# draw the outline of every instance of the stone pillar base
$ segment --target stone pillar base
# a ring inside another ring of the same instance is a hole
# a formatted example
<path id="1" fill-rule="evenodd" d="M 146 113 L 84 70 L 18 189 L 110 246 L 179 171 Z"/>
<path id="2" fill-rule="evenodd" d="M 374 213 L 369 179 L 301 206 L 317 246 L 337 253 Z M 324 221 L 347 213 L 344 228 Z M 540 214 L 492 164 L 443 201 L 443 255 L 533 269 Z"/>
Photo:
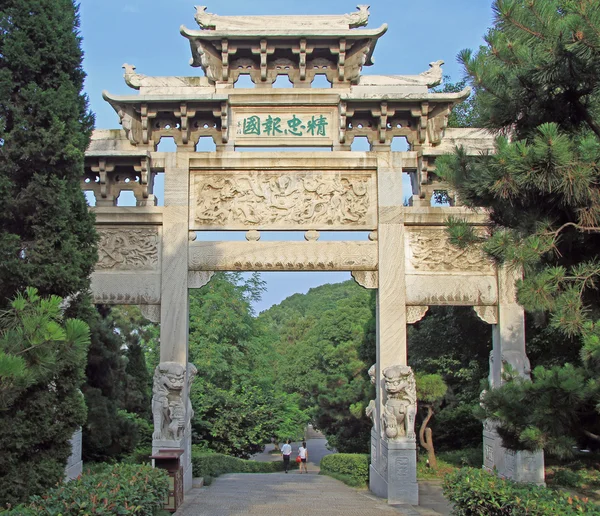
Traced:
<path id="1" fill-rule="evenodd" d="M 67 467 L 65 471 L 65 476 L 67 480 L 71 480 L 76 479 L 82 474 L 83 468 L 83 461 L 80 461 Z"/>
<path id="2" fill-rule="evenodd" d="M 191 428 L 182 439 L 176 440 L 160 440 L 154 439 L 152 449 L 153 454 L 157 453 L 159 449 L 183 449 L 184 451 L 180 458 L 180 463 L 183 469 L 183 481 L 184 493 L 188 492 L 192 488 L 193 476 L 191 458 L 192 449 L 191 446 Z"/>
<path id="3" fill-rule="evenodd" d="M 380 440 L 380 453 L 375 466 L 371 464 L 370 471 L 370 490 L 378 496 L 388 499 L 388 504 L 399 504 L 418 505 L 419 501 L 417 477 L 416 454 L 416 442 L 413 438 L 395 441 Z"/>
<path id="4" fill-rule="evenodd" d="M 483 469 L 490 472 L 495 472 L 498 476 L 516 481 L 517 482 L 530 483 L 545 486 L 544 459 L 543 451 L 532 452 L 526 451 L 517 451 L 509 450 L 503 447 L 500 436 L 497 433 L 493 424 L 486 422 L 483 434 L 484 458 Z"/>

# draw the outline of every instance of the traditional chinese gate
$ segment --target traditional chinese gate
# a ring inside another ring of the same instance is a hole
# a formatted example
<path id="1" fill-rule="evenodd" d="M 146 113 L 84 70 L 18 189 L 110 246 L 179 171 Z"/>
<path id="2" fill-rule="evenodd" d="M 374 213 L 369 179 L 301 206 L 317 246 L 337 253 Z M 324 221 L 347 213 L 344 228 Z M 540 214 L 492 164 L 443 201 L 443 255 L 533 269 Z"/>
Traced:
<path id="1" fill-rule="evenodd" d="M 377 362 L 372 373 L 378 396 L 370 406 L 373 420 L 370 487 L 391 502 L 417 504 L 414 382 L 406 365 L 406 325 L 421 320 L 430 305 L 470 305 L 493 329 L 491 385 L 499 386 L 502 364 L 507 362 L 525 375 L 529 374 L 525 350 L 523 309 L 515 302 L 515 273 L 497 269 L 477 250 L 460 250 L 450 246 L 443 225 L 450 214 L 483 228 L 487 219 L 460 206 L 431 207 L 432 191 L 446 189 L 435 177 L 435 158 L 461 144 L 472 154 L 494 147 L 490 135 L 479 129 L 446 129 L 450 107 L 468 97 L 468 89 L 458 93 L 430 93 L 429 88 L 441 82 L 441 62 L 432 62 L 428 71 L 416 76 L 361 76 L 362 67 L 370 64 L 375 44 L 388 28 L 360 29 L 369 20 L 366 5 L 354 13 L 340 16 L 273 17 L 220 17 L 199 6 L 196 16 L 201 31 L 181 30 L 192 46 L 192 66 L 203 68 L 204 77 L 152 77 L 138 74 L 132 65 L 124 65 L 126 82 L 140 94 L 120 97 L 104 95 L 120 117 L 122 130 L 96 131 L 86 157 L 86 174 L 81 188 L 94 191 L 99 242 L 99 261 L 91 282 L 96 303 L 141 305 L 144 315 L 160 323 L 161 361 L 154 378 L 154 449 L 182 448 L 186 492 L 191 486 L 191 409 L 187 393 L 196 370 L 188 361 L 188 289 L 205 286 L 214 271 L 349 271 L 364 288 L 377 289 Z M 519 480 L 543 483 L 543 455 L 504 451 L 492 426 L 484 428 L 484 466 Z M 196 232 L 211 230 L 245 230 L 247 242 L 195 242 Z M 260 242 L 261 230 L 305 230 L 305 242 Z M 323 231 L 369 231 L 366 241 L 322 242 L 318 238 Z M 241 153 L 240 147 L 324 147 L 323 151 Z M 164 207 L 157 207 L 152 184 L 157 173 L 165 173 Z M 403 206 L 402 173 L 411 174 L 411 206 Z M 117 207 L 119 193 L 131 189 L 137 201 L 135 207 Z M 164 137 L 173 137 L 178 151 L 171 153 L 155 152 Z M 200 137 L 212 137 L 216 152 L 195 152 Z M 391 143 L 395 137 L 407 138 L 411 151 L 391 152 Z M 367 137 L 371 151 L 350 151 L 355 137 Z M 293 89 L 275 89 L 271 86 L 280 74 L 292 81 Z M 233 88 L 240 75 L 249 75 L 256 88 Z M 310 88 L 316 75 L 325 75 L 332 88 Z"/>

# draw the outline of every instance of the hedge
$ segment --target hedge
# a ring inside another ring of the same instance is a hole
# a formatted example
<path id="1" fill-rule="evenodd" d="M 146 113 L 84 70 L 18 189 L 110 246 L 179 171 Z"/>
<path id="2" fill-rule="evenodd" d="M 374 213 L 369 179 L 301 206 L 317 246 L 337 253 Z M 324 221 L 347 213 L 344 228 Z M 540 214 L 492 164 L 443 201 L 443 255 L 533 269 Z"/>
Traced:
<path id="1" fill-rule="evenodd" d="M 168 479 L 166 471 L 145 465 L 117 464 L 108 467 L 101 472 L 82 475 L 77 479 L 61 484 L 47 492 L 44 496 L 35 496 L 30 499 L 30 503 L 18 506 L 4 512 L 0 511 L 1 516 L 70 516 L 95 514 L 96 515 L 123 515 L 152 516 L 162 509 L 165 497 L 168 491 Z"/>
<path id="2" fill-rule="evenodd" d="M 320 465 L 321 473 L 331 476 L 340 480 L 351 486 L 364 486 L 368 484 L 369 476 L 369 454 L 357 454 L 337 453 L 324 456 L 321 460 Z"/>
<path id="3" fill-rule="evenodd" d="M 586 500 L 582 500 L 577 497 L 535 485 L 518 483 L 498 477 L 481 469 L 469 468 L 463 468 L 445 476 L 443 486 L 444 496 L 454 504 L 454 515 L 459 516 L 519 516 L 523 515 L 532 516 L 562 516 L 586 514 L 600 515 L 600 507 Z"/>
<path id="4" fill-rule="evenodd" d="M 246 460 L 217 453 L 202 453 L 192 452 L 192 465 L 194 477 L 202 477 L 206 480 L 212 477 L 217 477 L 223 474 L 232 473 L 269 473 L 283 471 L 283 461 L 261 462 L 250 460 Z M 290 468 L 294 468 L 298 466 L 294 461 L 290 461 Z"/>

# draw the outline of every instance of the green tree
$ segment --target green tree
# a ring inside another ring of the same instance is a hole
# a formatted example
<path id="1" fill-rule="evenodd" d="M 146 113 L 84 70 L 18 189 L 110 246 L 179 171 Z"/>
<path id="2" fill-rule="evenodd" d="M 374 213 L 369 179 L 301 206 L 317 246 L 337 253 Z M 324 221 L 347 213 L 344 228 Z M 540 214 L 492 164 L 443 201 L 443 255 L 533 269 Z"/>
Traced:
<path id="1" fill-rule="evenodd" d="M 518 283 L 518 300 L 541 327 L 537 340 L 548 338 L 548 347 L 557 350 L 556 335 L 561 335 L 562 344 L 575 347 L 564 354 L 571 360 L 580 350 L 580 359 L 572 365 L 533 369 L 533 384 L 515 379 L 509 370 L 505 376 L 506 386 L 485 396 L 486 416 L 498 422 L 505 444 L 513 448 L 543 449 L 558 454 L 568 454 L 574 441 L 590 438 L 600 442 L 600 423 L 596 409 L 600 393 L 598 359 L 600 352 L 597 325 L 600 301 L 597 285 L 600 269 L 598 263 L 600 219 L 599 171 L 600 155 L 600 3 L 591 0 L 496 0 L 493 5 L 495 21 L 485 38 L 486 44 L 476 53 L 464 51 L 460 55 L 470 82 L 476 87 L 481 120 L 487 127 L 505 133 L 497 139 L 495 154 L 468 159 L 462 150 L 439 161 L 438 174 L 450 182 L 467 205 L 487 207 L 493 227 L 483 246 L 497 262 L 523 268 L 526 277 Z M 478 238 L 462 221 L 454 221 L 449 225 L 453 240 L 458 245 L 467 245 Z M 571 401 L 562 408 L 567 412 L 557 415 L 556 396 Z M 525 399 L 529 408 L 517 414 L 514 407 Z M 589 387 L 573 392 L 573 383 Z"/>
<path id="2" fill-rule="evenodd" d="M 138 439 L 137 424 L 120 411 L 124 407 L 125 391 L 127 384 L 127 377 L 126 373 L 127 359 L 123 351 L 124 341 L 122 337 L 116 330 L 114 322 L 110 315 L 110 308 L 104 305 L 88 308 L 83 318 L 90 321 L 91 338 L 86 369 L 86 381 L 82 388 L 88 408 L 88 417 L 83 429 L 83 460 L 100 461 L 119 458 L 135 449 Z"/>
<path id="3" fill-rule="evenodd" d="M 83 380 L 83 369 L 90 337 L 88 325 L 78 319 L 63 319 L 60 296 L 41 298 L 35 288 L 28 288 L 24 296 L 19 294 L 0 318 L 0 427 L 2 449 L 0 455 L 0 504 L 15 504 L 26 499 L 31 495 L 41 493 L 63 479 L 66 462 L 71 453 L 70 439 L 75 430 L 85 421 L 86 409 L 79 387 Z"/>
<path id="4" fill-rule="evenodd" d="M 89 276 L 97 260 L 94 222 L 80 187 L 85 149 L 89 142 L 93 120 L 82 92 L 84 77 L 80 44 L 77 8 L 72 0 L 4 0 L 0 5 L 0 308 L 9 306 L 9 300 L 28 286 L 35 286 L 42 296 L 59 295 L 70 305 L 66 314 L 71 318 L 78 305 L 88 303 Z M 0 437 L 0 456 L 3 460 L 1 489 L 6 493 L 5 501 L 22 499 L 30 494 L 39 493 L 61 477 L 70 452 L 68 440 L 85 412 L 77 390 L 81 382 L 82 364 L 73 359 L 69 364 L 57 361 L 61 366 L 51 382 L 35 383 L 26 388 L 2 415 L 2 433 Z M 50 355 L 41 353 L 40 358 L 50 360 Z M 47 364 L 48 370 L 53 370 L 52 362 Z"/>
<path id="5" fill-rule="evenodd" d="M 423 374 L 440 374 L 448 388 L 444 400 L 433 421 L 431 427 L 436 436 L 437 449 L 455 449 L 478 446 L 481 442 L 481 422 L 473 413 L 473 409 L 479 405 L 479 399 L 483 381 L 487 381 L 489 366 L 489 356 L 492 334 L 490 326 L 479 319 L 471 307 L 439 307 L 431 307 L 424 319 L 408 327 L 408 362 L 415 372 Z M 461 432 L 457 434 L 456 428 L 460 428 Z"/>
<path id="6" fill-rule="evenodd" d="M 443 399 L 447 391 L 447 386 L 439 374 L 421 374 L 416 375 L 417 396 L 419 408 L 427 408 L 427 414 L 423 420 L 419 432 L 419 439 L 421 446 L 427 450 L 429 466 L 433 469 L 437 469 L 437 460 L 436 460 L 431 428 L 427 425 L 435 413 L 434 411 Z"/>
<path id="7" fill-rule="evenodd" d="M 238 273 L 217 273 L 206 286 L 190 292 L 190 330 L 189 359 L 198 367 L 198 375 L 192 386 L 191 393 L 192 405 L 195 413 L 192 425 L 195 442 L 202 443 L 217 451 L 241 457 L 246 457 L 263 449 L 265 443 L 273 437 L 286 437 L 300 433 L 308 418 L 298 406 L 298 397 L 279 390 L 275 384 L 273 367 L 274 353 L 271 341 L 264 336 L 265 329 L 261 322 L 253 316 L 251 302 L 258 299 L 264 289 L 264 284 L 257 273 L 245 279 Z"/>
<path id="8" fill-rule="evenodd" d="M 276 379 L 278 387 L 285 392 L 298 394 L 302 401 L 301 407 L 308 411 L 315 426 L 325 433 L 330 445 L 343 452 L 368 452 L 371 424 L 364 414 L 364 410 L 371 396 L 371 388 L 366 372 L 369 366 L 361 358 L 369 322 L 372 317 L 373 306 L 369 292 L 351 280 L 340 284 L 326 285 L 311 290 L 305 295 L 297 294 L 261 314 L 258 318 L 268 327 L 268 333 L 273 339 L 277 359 L 272 368 L 277 372 Z"/>
<path id="9" fill-rule="evenodd" d="M 82 66 L 77 10 L 72 0 L 4 0 L 0 8 L 0 304 L 6 305 L 9 298 L 29 285 L 35 286 L 42 295 L 72 296 L 89 289 L 89 277 L 97 259 L 93 216 L 89 212 L 79 183 L 83 173 L 83 159 L 93 125 L 93 116 L 88 112 L 86 96 L 81 93 L 85 76 Z"/>

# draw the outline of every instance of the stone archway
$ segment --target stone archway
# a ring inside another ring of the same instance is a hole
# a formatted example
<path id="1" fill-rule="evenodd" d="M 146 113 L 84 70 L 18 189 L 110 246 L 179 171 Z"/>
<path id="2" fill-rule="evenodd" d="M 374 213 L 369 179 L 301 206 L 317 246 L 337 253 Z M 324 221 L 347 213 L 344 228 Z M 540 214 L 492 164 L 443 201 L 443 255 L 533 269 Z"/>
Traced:
<path id="1" fill-rule="evenodd" d="M 383 373 L 395 367 L 407 374 L 406 325 L 417 321 L 431 304 L 474 306 L 479 315 L 494 326 L 493 385 L 498 385 L 500 367 L 505 360 L 527 376 L 522 310 L 516 303 L 513 272 L 497 271 L 478 249 L 458 250 L 449 244 L 443 225 L 450 214 L 483 229 L 486 217 L 459 206 L 431 208 L 432 192 L 447 189 L 435 176 L 435 159 L 462 144 L 470 154 L 493 149 L 493 137 L 481 129 L 446 129 L 450 108 L 470 95 L 468 89 L 458 93 L 432 93 L 428 89 L 442 81 L 441 61 L 431 63 L 428 71 L 416 76 L 362 76 L 362 67 L 370 65 L 375 44 L 388 28 L 359 29 L 368 22 L 368 10 L 340 16 L 274 17 L 220 17 L 198 8 L 199 31 L 181 29 L 192 48 L 192 65 L 203 68 L 204 77 L 154 77 L 138 74 L 133 66 L 125 64 L 125 80 L 139 95 L 105 96 L 120 118 L 122 129 L 95 132 L 87 154 L 82 188 L 95 193 L 97 228 L 100 235 L 99 260 L 91 282 L 96 303 L 141 305 L 146 316 L 161 323 L 161 363 L 155 375 L 153 408 L 155 423 L 153 449 L 181 448 L 186 491 L 192 483 L 189 387 L 196 369 L 188 363 L 188 289 L 204 285 L 214 271 L 349 270 L 360 285 L 377 289 L 377 361 L 374 373 L 377 396 L 373 403 L 371 490 L 393 503 L 418 504 L 415 437 L 409 426 L 388 433 L 392 393 Z M 508 453 L 500 445 L 493 428 L 485 428 L 485 466 L 520 480 L 543 481 L 542 454 Z M 246 242 L 194 242 L 197 230 L 247 231 Z M 306 242 L 260 242 L 260 232 L 272 230 L 304 230 Z M 323 242 L 318 239 L 322 231 L 369 231 L 370 241 Z M 328 151 L 240 153 L 239 148 L 246 147 L 322 147 Z M 165 174 L 165 206 L 157 207 L 152 185 L 157 172 Z M 397 427 L 414 416 L 414 399 L 395 412 Z M 199 138 L 209 136 L 216 142 L 216 152 L 194 152 Z M 136 207 L 116 206 L 121 190 L 133 190 Z M 155 152 L 160 139 L 173 137 L 178 149 L 172 153 Z M 354 137 L 367 137 L 371 149 L 368 153 L 349 150 Z M 411 174 L 411 206 L 404 206 L 402 174 Z M 241 73 L 250 75 L 256 89 L 237 89 L 233 86 Z M 278 75 L 287 75 L 295 88 L 284 90 L 271 88 Z M 332 89 L 310 88 L 316 74 L 325 73 Z M 391 152 L 394 137 L 407 138 L 411 151 Z"/>

